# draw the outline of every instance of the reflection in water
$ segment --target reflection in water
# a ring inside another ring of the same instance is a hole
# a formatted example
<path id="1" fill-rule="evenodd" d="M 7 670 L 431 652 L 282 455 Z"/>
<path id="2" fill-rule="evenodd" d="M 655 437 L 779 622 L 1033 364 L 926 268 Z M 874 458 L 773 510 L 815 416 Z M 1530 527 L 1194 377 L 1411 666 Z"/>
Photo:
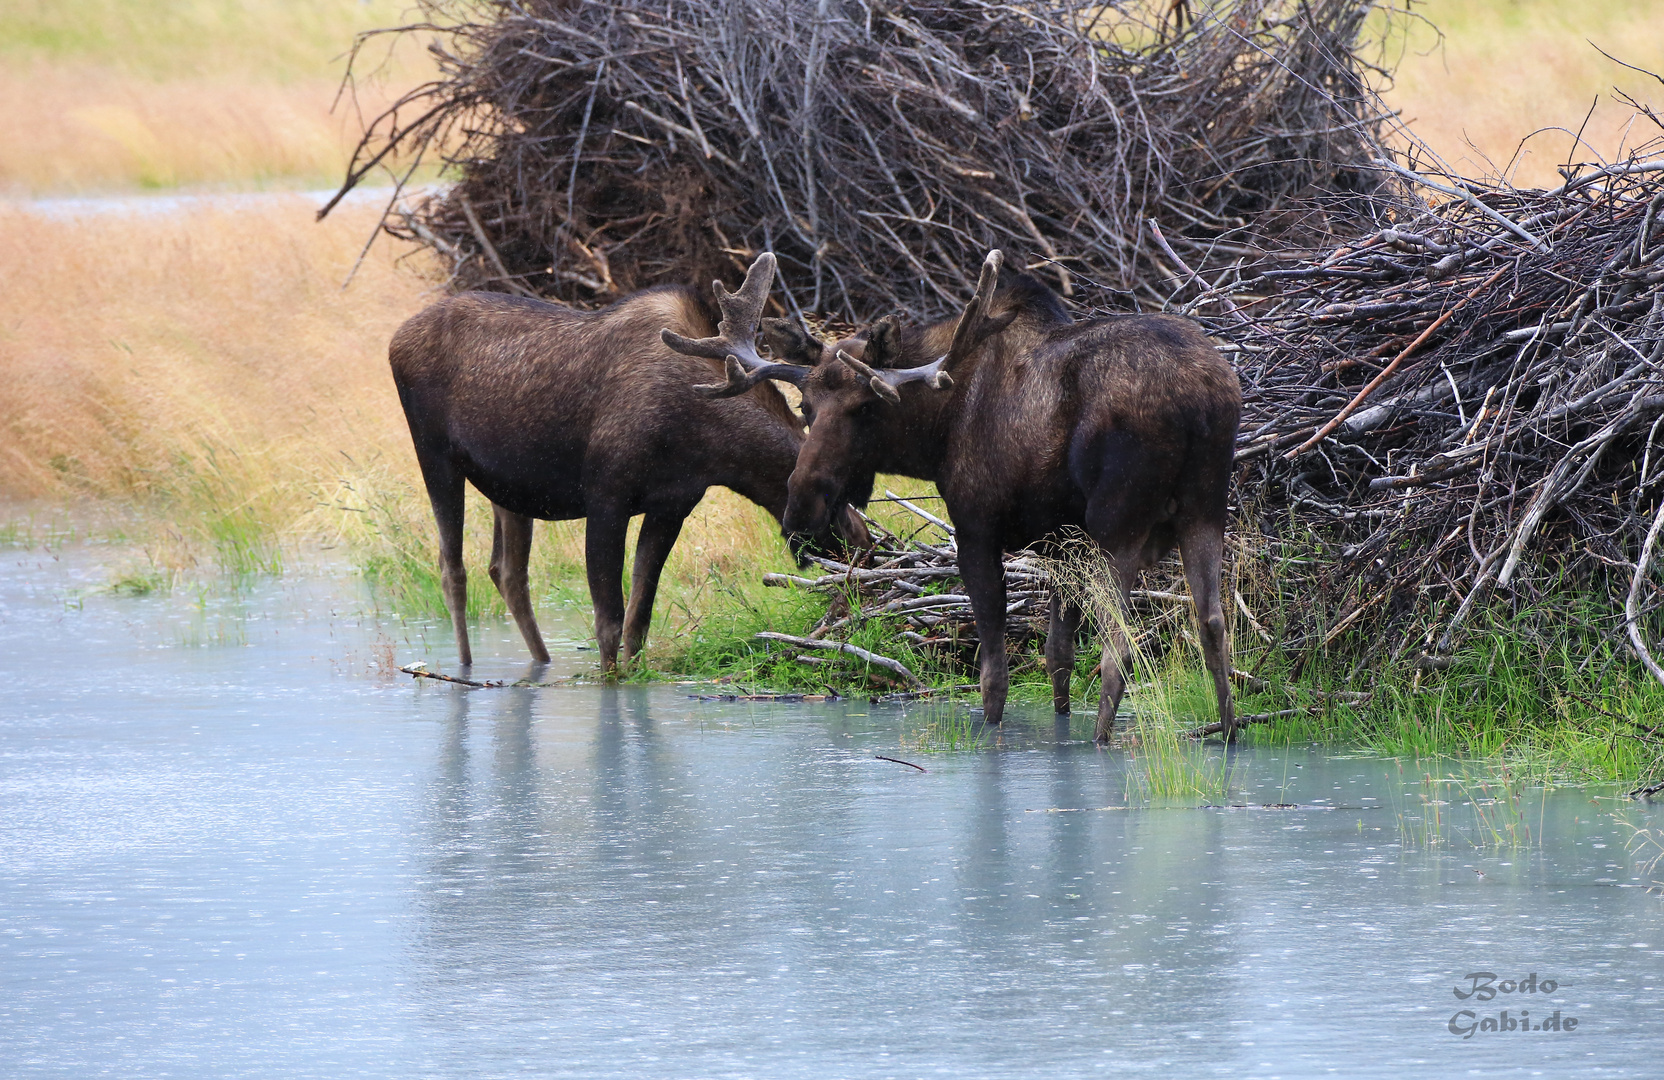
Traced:
<path id="1" fill-rule="evenodd" d="M 1632 835 L 1664 835 L 1652 808 L 1552 792 L 1532 818 L 1541 847 L 1438 847 L 1403 846 L 1398 819 L 1421 807 L 1422 769 L 1276 748 L 1232 752 L 1245 802 L 1299 802 L 1303 809 L 1125 809 L 1125 761 L 1068 736 L 1047 712 L 1016 713 L 993 747 L 963 754 L 914 754 L 928 773 L 873 759 L 950 705 L 915 705 L 912 715 L 859 702 L 765 706 L 693 702 L 672 686 L 464 689 L 381 680 L 364 660 L 378 634 L 416 632 L 332 615 L 340 598 L 293 580 L 254 586 L 224 613 L 250 648 L 178 648 L 186 598 L 117 601 L 97 593 L 69 610 L 41 575 L 82 573 L 70 559 L 0 579 L 0 649 L 32 678 L 12 685 L 0 733 L 0 1074 L 19 1075 L 754 1077 L 1069 1077 L 1127 1069 L 1182 1076 L 1654 1075 L 1664 928 Z M 1555 980 L 1556 993 L 1528 1007 L 1581 1018 L 1575 1033 L 1452 1036 L 1453 987 L 1474 970 Z M 87 642 L 98 642 L 100 679 L 87 678 Z"/>

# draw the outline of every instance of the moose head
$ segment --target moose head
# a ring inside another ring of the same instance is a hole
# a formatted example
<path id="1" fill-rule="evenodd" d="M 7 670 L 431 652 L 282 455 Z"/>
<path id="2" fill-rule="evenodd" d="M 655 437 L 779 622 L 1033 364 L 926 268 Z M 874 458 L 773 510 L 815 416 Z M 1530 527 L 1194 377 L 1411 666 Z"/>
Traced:
<path id="1" fill-rule="evenodd" d="M 782 525 L 790 533 L 817 533 L 825 528 L 840 503 L 863 500 L 880 462 L 930 449 L 929 420 L 953 388 L 952 371 L 983 343 L 1006 328 L 1018 312 L 991 315 L 990 307 L 1003 263 L 1003 253 L 994 249 L 983 263 L 976 291 L 945 342 L 929 331 L 915 332 L 894 315 L 879 320 L 853 336 L 826 346 L 798 322 L 762 318 L 759 327 L 775 361 L 761 361 L 745 340 L 725 354 L 728 382 L 696 388 L 703 393 L 719 397 L 743 392 L 763 379 L 774 379 L 798 386 L 809 431 L 789 485 L 790 497 Z"/>

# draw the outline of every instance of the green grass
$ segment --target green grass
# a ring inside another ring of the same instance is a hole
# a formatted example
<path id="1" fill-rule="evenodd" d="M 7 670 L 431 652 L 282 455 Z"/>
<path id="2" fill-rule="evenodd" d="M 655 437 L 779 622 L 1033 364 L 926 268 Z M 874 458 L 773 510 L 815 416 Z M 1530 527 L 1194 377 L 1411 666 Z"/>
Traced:
<path id="1" fill-rule="evenodd" d="M 1592 600 L 1578 598 L 1557 613 L 1533 609 L 1510 612 L 1498 605 L 1485 615 L 1447 670 L 1426 672 L 1406 663 L 1369 675 L 1371 700 L 1362 706 L 1324 706 L 1316 715 L 1292 718 L 1263 728 L 1269 738 L 1346 743 L 1384 755 L 1420 759 L 1459 758 L 1504 764 L 1518 779 L 1534 783 L 1611 782 L 1656 775 L 1664 768 L 1664 744 L 1644 732 L 1664 717 L 1664 690 L 1614 637 L 1597 632 L 1599 612 Z M 1302 689 L 1337 690 L 1353 659 L 1344 653 L 1311 664 L 1283 700 L 1300 704 Z M 1273 661 L 1260 672 L 1278 686 L 1283 673 Z"/>
<path id="2" fill-rule="evenodd" d="M 162 594 L 171 590 L 172 576 L 165 572 L 154 567 L 142 567 L 119 572 L 109 585 L 109 591 L 117 596 L 132 597 L 142 597 L 154 594 Z"/>

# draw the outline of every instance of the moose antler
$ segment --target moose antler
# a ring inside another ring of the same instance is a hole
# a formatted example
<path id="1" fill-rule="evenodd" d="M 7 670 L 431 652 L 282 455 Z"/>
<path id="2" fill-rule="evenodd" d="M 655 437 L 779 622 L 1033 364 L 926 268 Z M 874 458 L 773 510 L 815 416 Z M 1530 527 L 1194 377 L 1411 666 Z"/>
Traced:
<path id="1" fill-rule="evenodd" d="M 954 384 L 948 372 L 987 339 L 1004 330 L 1015 319 L 1016 309 L 996 318 L 989 318 L 988 312 L 1003 262 L 1003 253 L 995 248 L 987 256 L 983 265 L 975 294 L 964 310 L 956 327 L 949 351 L 931 363 L 911 368 L 877 370 L 839 350 L 837 358 L 851 368 L 876 395 L 892 405 L 900 402 L 897 386 L 907 383 L 921 381 L 938 390 L 950 389 Z"/>
<path id="2" fill-rule="evenodd" d="M 712 285 L 721 314 L 717 336 L 696 339 L 684 337 L 667 328 L 661 330 L 661 338 L 668 347 L 683 354 L 724 361 L 727 379 L 724 383 L 694 385 L 694 390 L 708 397 L 728 397 L 747 391 L 765 379 L 778 379 L 801 385 L 809 369 L 788 364 L 768 363 L 760 357 L 756 348 L 755 335 L 776 269 L 775 255 L 764 251 L 751 265 L 739 290 L 729 293 L 719 279 Z"/>
<path id="3" fill-rule="evenodd" d="M 1015 309 L 998 319 L 989 319 L 988 312 L 1003 263 L 1003 253 L 998 249 L 992 249 L 986 257 L 980 273 L 975 295 L 966 306 L 956 327 L 949 351 L 935 363 L 942 363 L 944 372 L 949 370 L 990 337 L 1004 330 L 1015 316 Z"/>

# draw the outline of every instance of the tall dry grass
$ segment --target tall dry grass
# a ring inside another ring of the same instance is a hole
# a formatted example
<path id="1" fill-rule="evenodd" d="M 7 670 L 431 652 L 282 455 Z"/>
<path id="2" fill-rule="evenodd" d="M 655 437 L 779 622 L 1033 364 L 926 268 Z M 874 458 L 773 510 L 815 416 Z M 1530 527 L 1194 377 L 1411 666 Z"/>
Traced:
<path id="1" fill-rule="evenodd" d="M 318 481 L 343 461 L 382 461 L 402 438 L 396 401 L 385 373 L 385 341 L 400 321 L 422 305 L 429 286 L 417 275 L 397 268 L 390 248 L 373 250 L 350 290 L 340 288 L 373 223 L 373 210 L 354 206 L 339 220 L 313 225 L 311 204 L 296 195 L 186 204 L 171 211 L 59 218 L 18 206 L 0 206 L 0 358 L 9 391 L 0 401 L 0 495 L 16 498 L 114 497 L 148 507 L 170 521 L 181 542 L 166 561 L 182 564 L 197 559 L 193 537 L 236 570 L 270 566 L 272 545 L 308 513 Z"/>
<path id="2" fill-rule="evenodd" d="M 1569 160 L 1620 159 L 1628 148 L 1664 133 L 1615 98 L 1615 88 L 1664 110 L 1664 84 L 1603 57 L 1595 45 L 1625 62 L 1664 75 L 1664 4 L 1649 0 L 1423 0 L 1412 7 L 1445 36 L 1422 24 L 1393 42 L 1392 56 L 1398 60 L 1396 85 L 1386 96 L 1412 129 L 1458 170 L 1471 175 L 1505 173 L 1520 186 L 1552 186 L 1561 182 L 1555 167 Z M 1582 128 L 1582 144 L 1573 137 Z"/>
<path id="3" fill-rule="evenodd" d="M 349 106 L 330 111 L 355 33 L 399 22 L 409 6 L 398 0 L 12 0 L 0 7 L 0 112 L 0 192 L 16 195 L 187 185 L 317 187 L 337 183 L 359 129 L 357 116 Z M 430 68 L 414 39 L 385 55 L 380 75 L 359 87 L 364 109 L 376 110 Z"/>
<path id="4" fill-rule="evenodd" d="M 302 196 L 274 195 L 181 202 L 168 211 L 64 217 L 0 203 L 0 362 L 9 390 L 0 400 L 0 498 L 117 499 L 138 505 L 154 526 L 147 545 L 161 572 L 275 570 L 293 545 L 315 540 L 344 544 L 395 610 L 416 615 L 442 612 L 432 520 L 386 363 L 386 343 L 399 323 L 435 297 L 432 284 L 389 243 L 377 243 L 347 289 L 341 287 L 375 221 L 375 206 L 349 203 L 320 225 Z M 660 621 L 666 627 L 696 624 L 713 593 L 789 563 L 776 523 L 762 510 L 725 490 L 713 490 L 691 517 L 665 571 Z M 533 562 L 539 601 L 588 602 L 582 582 L 583 523 L 540 524 Z M 475 614 L 501 614 L 502 606 L 485 573 L 491 531 L 488 505 L 471 495 L 468 557 Z"/>
<path id="5" fill-rule="evenodd" d="M 95 66 L 33 63 L 0 70 L 0 99 L 8 104 L 0 113 L 0 192 L 16 196 L 178 186 L 324 188 L 338 183 L 359 128 L 347 111 L 330 112 L 336 86 L 329 77 L 277 85 L 251 84 L 235 76 L 204 76 L 153 81 Z M 372 88 L 367 97 L 378 101 L 384 93 Z"/>

